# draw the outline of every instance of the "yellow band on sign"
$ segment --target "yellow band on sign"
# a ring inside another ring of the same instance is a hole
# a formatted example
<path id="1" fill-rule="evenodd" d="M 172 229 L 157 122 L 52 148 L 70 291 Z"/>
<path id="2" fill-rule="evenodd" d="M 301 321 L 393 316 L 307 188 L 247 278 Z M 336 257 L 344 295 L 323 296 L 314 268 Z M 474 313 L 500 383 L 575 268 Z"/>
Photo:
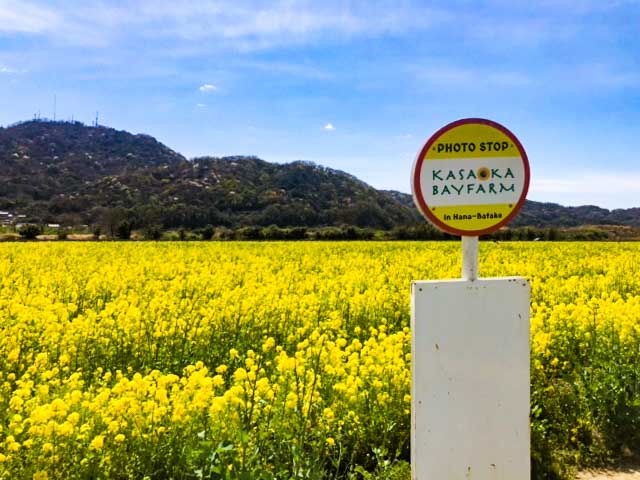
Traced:
<path id="1" fill-rule="evenodd" d="M 431 147 L 425 155 L 425 159 L 429 160 L 434 159 L 484 158 L 507 157 L 520 156 L 517 148 L 509 137 L 501 131 L 483 124 L 464 124 L 454 129 L 446 131 Z"/>
<path id="2" fill-rule="evenodd" d="M 442 222 L 455 228 L 461 230 L 484 230 L 505 219 L 514 210 L 515 204 L 497 204 L 493 205 L 470 205 L 458 206 L 432 207 L 432 214 Z"/>
<path id="3" fill-rule="evenodd" d="M 412 187 L 416 204 L 425 217 L 440 229 L 453 234 L 475 236 L 489 233 L 508 223 L 522 206 L 529 186 L 529 165 L 525 151 L 515 136 L 504 127 L 492 121 L 481 119 L 466 119 L 445 126 L 429 139 L 418 156 L 414 165 Z"/>

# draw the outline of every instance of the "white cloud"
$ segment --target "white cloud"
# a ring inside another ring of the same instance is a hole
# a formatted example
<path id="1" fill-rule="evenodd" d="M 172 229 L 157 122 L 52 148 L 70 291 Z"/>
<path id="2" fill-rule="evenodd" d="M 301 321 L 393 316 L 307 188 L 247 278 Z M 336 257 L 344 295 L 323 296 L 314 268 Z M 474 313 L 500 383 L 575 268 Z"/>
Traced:
<path id="1" fill-rule="evenodd" d="M 322 128 L 326 131 L 335 131 L 335 128 L 333 124 L 329 123 L 328 123 Z"/>
<path id="2" fill-rule="evenodd" d="M 616 61 L 595 63 L 570 63 L 550 65 L 542 72 L 527 72 L 516 69 L 496 69 L 477 67 L 469 67 L 444 63 L 425 66 L 418 64 L 409 65 L 406 70 L 420 85 L 430 88 L 477 90 L 498 89 L 511 89 L 520 90 L 529 94 L 533 92 L 575 93 L 594 92 L 601 94 L 605 92 L 632 88 L 640 86 L 640 69 L 623 65 Z"/>
<path id="3" fill-rule="evenodd" d="M 540 201 L 554 202 L 566 205 L 596 205 L 608 209 L 619 208 L 640 207 L 640 173 L 620 174 L 589 172 L 580 173 L 575 171 L 571 176 L 554 178 L 532 177 L 528 198 Z"/>
<path id="4" fill-rule="evenodd" d="M 199 89 L 200 92 L 208 93 L 213 92 L 218 90 L 216 86 L 215 85 L 206 83 L 200 86 Z"/>
<path id="5" fill-rule="evenodd" d="M 497 70 L 486 70 L 447 65 L 424 67 L 415 65 L 410 67 L 410 70 L 417 79 L 441 86 L 450 86 L 455 87 L 466 86 L 489 87 L 521 87 L 528 86 L 532 83 L 532 79 L 527 75 L 521 72 L 505 70 L 501 71 Z"/>
<path id="6" fill-rule="evenodd" d="M 319 80 L 330 80 L 334 78 L 334 74 L 308 63 L 302 63 L 282 62 L 272 61 L 268 62 L 264 61 L 245 61 L 238 64 L 239 66 L 258 70 L 266 73 Z"/>
<path id="7" fill-rule="evenodd" d="M 206 104 L 201 103 L 197 103 L 196 106 L 196 107 L 201 108 L 206 108 Z"/>
<path id="8" fill-rule="evenodd" d="M 421 83 L 440 88 L 466 88 L 470 89 L 497 88 L 529 89 L 536 87 L 545 90 L 563 91 L 569 90 L 574 92 L 578 89 L 583 90 L 614 90 L 640 86 L 640 70 L 627 67 L 614 63 L 603 63 L 585 63 L 581 64 L 571 63 L 551 66 L 541 73 L 527 72 L 507 69 L 503 70 L 476 68 L 468 68 L 464 66 L 443 64 L 437 65 L 425 66 L 414 64 L 407 67 L 408 73 Z"/>
<path id="9" fill-rule="evenodd" d="M 632 190 L 636 195 L 640 193 L 640 174 L 622 175 L 600 174 L 589 173 L 591 174 L 579 175 L 578 178 L 571 179 L 559 178 L 542 178 L 532 181 L 532 190 L 543 193 L 561 193 L 565 192 L 587 194 L 597 194 L 602 192 L 604 185 L 615 186 L 616 189 Z"/>
<path id="10" fill-rule="evenodd" d="M 573 73 L 571 77 L 577 84 L 597 87 L 610 88 L 619 88 L 632 87 L 640 85 L 640 70 L 629 70 L 628 68 L 602 63 L 594 63 L 582 65 L 575 67 L 573 72 L 566 72 L 565 74 L 567 78 Z"/>
<path id="11" fill-rule="evenodd" d="M 7 75 L 16 75 L 23 74 L 27 72 L 27 70 L 23 69 L 19 69 L 12 67 L 8 66 L 5 64 L 0 63 L 0 75 L 4 74 Z"/>
<path id="12" fill-rule="evenodd" d="M 399 8 L 389 9 L 386 1 L 355 2 L 350 4 L 341 3 L 281 0 L 257 0 L 241 2 L 215 2 L 211 1 L 177 2 L 166 0 L 159 0 L 152 2 L 134 2 L 138 16 L 148 22 L 159 22 L 164 28 L 158 33 L 176 35 L 191 39 L 214 37 L 233 39 L 245 39 L 252 42 L 277 41 L 277 37 L 299 37 L 325 32 L 332 32 L 340 34 L 374 34 L 403 31 L 407 28 L 427 26 L 444 14 L 436 9 L 414 8 L 406 4 Z M 415 10 L 419 10 L 421 15 L 417 16 Z"/>
<path id="13" fill-rule="evenodd" d="M 226 0 L 131 0 L 124 2 L 97 0 L 90 2 L 78 0 L 0 0 L 0 32 L 44 33 L 71 44 L 94 46 L 106 46 L 119 42 L 130 45 L 133 40 L 171 39 L 171 49 L 197 41 L 200 49 L 260 50 L 285 45 L 356 36 L 373 37 L 388 34 L 404 34 L 410 31 L 424 31 L 441 28 L 454 28 L 464 38 L 492 45 L 537 45 L 580 37 L 592 15 L 622 12 L 628 16 L 631 26 L 636 14 L 637 0 L 533 0 L 525 10 L 506 0 L 486 0 L 481 21 L 477 9 L 468 1 L 442 3 L 436 6 L 417 0 L 390 2 L 386 0 L 353 1 L 329 0 L 318 2 L 311 0 L 245 0 L 241 2 Z"/>
<path id="14" fill-rule="evenodd" d="M 220 0 L 187 0 L 179 2 L 172 0 L 131 0 L 125 3 L 100 0 L 88 3 L 78 0 L 0 0 L 0 31 L 34 33 L 44 33 L 67 44 L 97 47 L 105 47 L 116 43 L 129 44 L 135 37 L 147 41 L 157 39 L 172 39 L 172 49 L 181 45 L 209 39 L 215 42 L 198 42 L 200 50 L 225 49 L 248 51 L 267 49 L 277 46 L 297 44 L 328 37 L 333 38 L 358 35 L 375 36 L 388 33 L 401 33 L 411 29 L 424 29 L 451 19 L 454 15 L 441 9 L 431 8 L 409 1 L 397 8 L 390 9 L 386 0 L 347 3 L 339 1 L 315 2 L 308 0 L 250 0 L 239 2 Z"/>
<path id="15" fill-rule="evenodd" d="M 35 34 L 54 31 L 59 25 L 61 21 L 60 15 L 52 10 L 24 0 L 17 1 L 13 0 L 0 0 L 0 32 L 17 33 L 26 33 Z"/>
<path id="16" fill-rule="evenodd" d="M 395 138 L 402 140 L 409 140 L 413 138 L 413 135 L 409 133 L 404 133 L 406 134 L 401 134 L 396 136 Z"/>

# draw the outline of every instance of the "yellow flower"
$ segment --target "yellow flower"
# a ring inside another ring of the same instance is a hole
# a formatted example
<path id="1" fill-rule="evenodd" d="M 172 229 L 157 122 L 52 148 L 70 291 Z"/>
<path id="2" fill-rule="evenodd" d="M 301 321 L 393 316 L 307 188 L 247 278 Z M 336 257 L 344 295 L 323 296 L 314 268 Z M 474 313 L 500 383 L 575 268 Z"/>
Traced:
<path id="1" fill-rule="evenodd" d="M 298 403 L 298 396 L 297 394 L 293 392 L 289 392 L 287 395 L 286 400 L 286 407 L 289 409 L 294 409 L 297 407 Z"/>
<path id="2" fill-rule="evenodd" d="M 241 382 L 245 380 L 246 380 L 248 375 L 246 370 L 243 368 L 239 368 L 234 372 L 233 376 L 235 381 L 237 382 Z"/>
<path id="3" fill-rule="evenodd" d="M 276 343 L 274 338 L 272 337 L 268 337 L 266 341 L 263 343 L 262 348 L 263 352 L 267 352 L 270 351 L 274 347 Z"/>
<path id="4" fill-rule="evenodd" d="M 72 413 L 68 415 L 67 420 L 71 425 L 76 425 L 78 424 L 80 420 L 80 416 L 79 413 L 75 412 L 72 412 Z"/>
<path id="5" fill-rule="evenodd" d="M 102 435 L 97 435 L 91 442 L 89 446 L 90 450 L 99 450 L 103 448 L 104 444 L 104 436 Z"/>
<path id="6" fill-rule="evenodd" d="M 248 445 L 252 445 L 258 431 L 278 441 L 302 425 L 324 436 L 326 451 L 346 436 L 371 443 L 385 440 L 369 433 L 367 415 L 375 415 L 380 427 L 405 437 L 410 420 L 411 388 L 411 345 L 409 283 L 414 278 L 444 279 L 459 276 L 458 246 L 453 243 L 251 243 L 209 242 L 198 244 L 97 243 L 78 244 L 0 244 L 0 319 L 4 319 L 0 353 L 6 364 L 0 371 L 0 397 L 9 408 L 0 427 L 2 461 L 11 463 L 11 478 L 28 478 L 57 462 L 66 472 L 76 457 L 72 445 L 89 443 L 89 451 L 99 451 L 104 478 L 118 477 L 115 452 L 127 445 L 132 456 L 145 459 L 156 437 L 181 432 L 205 432 L 209 439 L 230 438 L 250 423 Z M 523 275 L 531 280 L 531 373 L 536 395 L 556 396 L 567 388 L 554 371 L 560 367 L 570 380 L 587 365 L 599 372 L 605 364 L 608 381 L 627 374 L 624 365 L 633 365 L 640 343 L 640 278 L 636 266 L 640 243 L 564 243 L 560 244 L 484 242 L 481 263 L 486 276 Z M 581 449 L 579 430 L 570 433 L 576 440 L 566 450 Z M 570 418 L 592 432 L 602 425 L 585 425 L 587 418 Z M 203 176 L 223 182 L 229 179 L 213 170 Z M 79 462 L 86 465 L 95 460 L 95 452 Z M 606 352 L 615 352 L 617 362 L 612 362 Z M 604 391 L 603 385 L 593 385 L 593 391 Z M 577 412 L 591 419 L 589 412 Z"/>

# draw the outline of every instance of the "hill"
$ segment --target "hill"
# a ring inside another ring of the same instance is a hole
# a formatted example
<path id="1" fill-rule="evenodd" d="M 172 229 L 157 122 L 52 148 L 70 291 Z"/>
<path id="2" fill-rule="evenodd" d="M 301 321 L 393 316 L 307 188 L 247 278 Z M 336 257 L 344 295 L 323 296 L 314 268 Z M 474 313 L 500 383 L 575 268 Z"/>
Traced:
<path id="1" fill-rule="evenodd" d="M 401 192 L 377 190 L 349 174 L 303 161 L 281 164 L 273 164 L 254 157 L 202 157 L 189 160 L 148 135 L 130 133 L 101 126 L 91 127 L 75 122 L 27 121 L 0 129 L 0 221 L 7 223 L 19 221 L 71 225 L 106 225 L 111 227 L 125 219 L 131 228 L 154 225 L 160 228 L 199 228 L 207 225 L 232 227 L 277 225 L 282 227 L 301 226 L 312 227 L 345 225 L 383 229 L 424 224 L 409 195 Z M 606 224 L 640 227 L 640 208 L 611 211 L 594 206 L 566 207 L 557 204 L 528 201 L 512 226 L 555 227 L 559 228 Z"/>
<path id="2" fill-rule="evenodd" d="M 126 211 L 135 223 L 155 223 L 167 228 L 179 227 L 196 228 L 209 224 L 234 227 L 253 225 L 303 226 L 350 225 L 383 229 L 415 223 L 419 218 L 416 211 L 348 174 L 302 161 L 281 165 L 269 163 L 254 157 L 196 158 L 190 161 L 149 136 L 139 135 L 104 127 L 88 127 L 79 123 L 31 121 L 0 129 L 0 210 L 25 215 L 26 221 L 75 225 L 101 223 L 113 210 Z"/>
<path id="3" fill-rule="evenodd" d="M 617 225 L 635 227 L 640 227 L 640 208 L 618 209 L 610 210 L 591 205 L 574 207 L 568 207 L 553 203 L 527 200 L 522 209 L 510 224 L 511 227 L 560 228 L 566 228 L 596 225 Z M 413 199 L 411 195 L 394 191 L 385 191 L 407 208 L 413 208 Z"/>

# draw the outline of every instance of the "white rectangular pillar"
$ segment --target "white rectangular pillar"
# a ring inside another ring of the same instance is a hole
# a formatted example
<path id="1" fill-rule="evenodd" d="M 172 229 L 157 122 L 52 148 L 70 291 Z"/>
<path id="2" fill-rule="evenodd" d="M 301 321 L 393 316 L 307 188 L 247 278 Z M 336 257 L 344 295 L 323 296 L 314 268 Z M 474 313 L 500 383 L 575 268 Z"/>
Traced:
<path id="1" fill-rule="evenodd" d="M 413 281 L 412 288 L 412 475 L 413 480 L 530 480 L 529 399 L 529 316 L 530 286 L 526 279 L 518 277 L 473 280 L 429 281 Z"/>

